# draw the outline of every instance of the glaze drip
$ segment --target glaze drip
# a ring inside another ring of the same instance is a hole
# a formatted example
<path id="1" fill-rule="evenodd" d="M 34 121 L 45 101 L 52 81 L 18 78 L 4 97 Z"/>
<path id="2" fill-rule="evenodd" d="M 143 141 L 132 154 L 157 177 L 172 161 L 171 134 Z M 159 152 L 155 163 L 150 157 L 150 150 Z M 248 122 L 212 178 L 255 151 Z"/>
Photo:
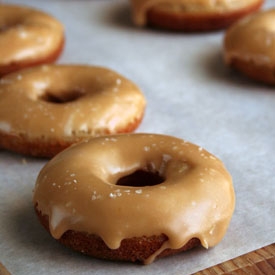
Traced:
<path id="1" fill-rule="evenodd" d="M 168 239 L 159 250 L 147 259 L 145 263 L 150 263 L 166 248 L 178 249 L 188 242 L 191 238 L 198 238 L 203 246 L 207 248 L 216 245 L 224 236 L 233 212 L 235 200 L 231 177 L 220 161 L 202 148 L 179 139 L 167 136 L 144 134 L 131 134 L 97 138 L 81 143 L 66 150 L 54 157 L 42 170 L 38 176 L 34 192 L 33 202 L 41 213 L 49 217 L 50 231 L 53 237 L 59 239 L 67 230 L 71 230 L 98 235 L 110 249 L 117 249 L 123 239 L 137 237 L 166 235 Z M 158 173 L 157 180 L 151 184 L 135 183 L 141 178 L 135 174 L 148 166 L 154 171 Z M 135 184 L 131 184 L 126 178 L 133 176 Z M 122 178 L 127 183 L 119 184 Z"/>

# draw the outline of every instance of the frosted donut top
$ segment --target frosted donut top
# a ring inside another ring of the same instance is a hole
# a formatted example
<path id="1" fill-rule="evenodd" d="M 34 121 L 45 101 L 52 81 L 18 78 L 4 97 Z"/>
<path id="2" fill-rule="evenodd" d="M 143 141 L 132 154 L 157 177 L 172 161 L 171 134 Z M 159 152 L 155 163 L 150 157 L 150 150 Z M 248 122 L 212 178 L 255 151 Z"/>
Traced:
<path id="1" fill-rule="evenodd" d="M 199 12 L 206 13 L 211 12 L 209 13 L 215 12 L 215 13 L 231 11 L 241 9 L 254 4 L 260 0 L 131 0 L 132 8 L 133 20 L 136 25 L 141 26 L 146 25 L 146 13 L 152 8 L 156 6 L 167 5 L 180 5 L 182 11 L 186 12 L 195 13 Z"/>
<path id="2" fill-rule="evenodd" d="M 271 9 L 265 11 L 259 12 L 255 14 L 248 16 L 232 26 L 226 33 L 224 41 L 224 57 L 226 62 L 230 64 L 231 59 L 238 58 L 242 60 L 253 61 L 255 64 L 268 66 L 273 67 L 275 66 L 275 9 Z"/>
<path id="3" fill-rule="evenodd" d="M 43 168 L 38 177 L 35 188 L 33 201 L 39 211 L 44 215 L 49 216 L 49 225 L 51 234 L 56 238 L 60 238 L 65 231 L 72 230 L 99 235 L 110 249 L 115 249 L 119 247 L 122 240 L 127 238 L 165 234 L 169 238 L 159 250 L 145 262 L 151 263 L 158 254 L 167 248 L 177 249 L 181 247 L 193 238 L 199 238 L 203 246 L 207 248 L 216 245 L 223 237 L 230 221 L 234 208 L 235 199 L 231 178 L 221 161 L 200 147 L 176 138 L 161 135 L 139 134 L 127 134 L 96 138 L 69 148 L 56 156 Z M 117 185 L 118 180 L 139 170 L 157 173 L 164 179 L 162 183 L 152 186 L 131 186 Z"/>
<path id="4" fill-rule="evenodd" d="M 83 66 L 49 65 L 45 65 L 34 68 L 17 72 L 6 76 L 0 79 L 0 131 L 6 134 L 21 136 L 31 140 L 37 140 L 37 142 L 44 140 L 50 141 L 55 140 L 65 141 L 77 138 L 117 133 L 124 130 L 130 124 L 142 119 L 146 103 L 144 96 L 136 85 L 116 72 L 102 67 Z"/>
<path id="5" fill-rule="evenodd" d="M 30 60 L 35 59 L 38 57 L 42 59 L 55 51 L 61 44 L 64 39 L 64 30 L 62 24 L 57 20 L 51 16 L 43 12 L 31 8 L 0 4 L 0 65 L 7 65 L 24 60 Z"/>

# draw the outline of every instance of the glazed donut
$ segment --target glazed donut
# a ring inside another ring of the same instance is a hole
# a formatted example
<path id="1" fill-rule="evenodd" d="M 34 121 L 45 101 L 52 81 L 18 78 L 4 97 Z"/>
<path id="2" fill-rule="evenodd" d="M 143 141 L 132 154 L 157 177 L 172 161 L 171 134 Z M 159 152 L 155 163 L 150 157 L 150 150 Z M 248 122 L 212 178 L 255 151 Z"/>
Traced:
<path id="1" fill-rule="evenodd" d="M 72 144 L 90 137 L 120 133 L 131 132 L 138 126 L 142 119 L 145 107 L 145 98 L 136 85 L 116 72 L 100 67 L 70 65 L 42 65 L 12 73 L 0 79 L 0 147 L 22 154 L 43 157 L 51 157 Z"/>
<path id="2" fill-rule="evenodd" d="M 265 11 L 259 12 L 253 15 L 248 16 L 238 22 L 229 28 L 225 34 L 223 51 L 225 63 L 235 69 L 241 72 L 245 75 L 255 80 L 270 84 L 275 84 L 275 13 L 275 9 L 271 9 Z"/>
<path id="3" fill-rule="evenodd" d="M 12 5 L 0 4 L 0 76 L 4 75 L 22 68 L 28 67 L 40 64 L 49 63 L 55 61 L 61 53 L 64 45 L 64 32 L 62 24 L 57 20 L 51 16 L 43 12 L 31 8 Z"/>
<path id="4" fill-rule="evenodd" d="M 222 239 L 229 224 L 234 208 L 234 192 L 231 177 L 220 160 L 200 147 L 174 137 L 154 134 L 125 134 L 91 139 L 73 146 L 60 153 L 47 163 L 40 172 L 34 189 L 33 202 L 38 217 L 43 226 L 61 243 L 83 253 L 98 258 L 138 262 L 149 264 L 157 258 L 176 253 L 191 248 L 200 244 L 206 248 L 214 246 Z"/>
<path id="5" fill-rule="evenodd" d="M 179 31 L 212 31 L 226 28 L 234 22 L 244 16 L 259 9 L 265 0 L 219 0 L 215 1 L 209 0 L 131 0 L 132 5 L 133 21 L 138 26 L 143 26 L 147 25 L 153 27 L 170 30 Z"/>

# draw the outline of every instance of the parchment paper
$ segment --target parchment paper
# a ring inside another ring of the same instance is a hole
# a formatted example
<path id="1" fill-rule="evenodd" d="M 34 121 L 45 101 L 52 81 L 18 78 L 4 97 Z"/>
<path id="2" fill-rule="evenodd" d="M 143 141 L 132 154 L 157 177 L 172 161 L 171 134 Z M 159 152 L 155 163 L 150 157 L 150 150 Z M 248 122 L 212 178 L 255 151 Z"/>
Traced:
<path id="1" fill-rule="evenodd" d="M 116 263 L 92 259 L 71 251 L 58 244 L 42 227 L 37 220 L 32 207 L 32 192 L 37 175 L 47 160 L 30 158 L 0 150 L 0 261 L 14 274 L 145 274 L 189 274 L 274 242 L 275 238 L 275 126 L 275 89 L 253 82 L 226 68 L 221 59 L 223 32 L 203 34 L 184 34 L 164 32 L 137 28 L 132 25 L 128 1 L 76 1 L 11 0 L 7 3 L 27 4 L 51 13 L 64 23 L 66 30 L 66 44 L 64 52 L 58 63 L 91 64 L 105 66 L 117 71 L 132 80 L 143 90 L 148 103 L 145 117 L 137 132 L 159 133 L 172 135 L 188 140 L 201 146 L 221 158 L 232 175 L 236 194 L 236 209 L 227 234 L 219 245 L 209 250 L 199 249 L 157 261 L 149 266 L 143 266 L 127 263 Z M 265 8 L 274 6 L 274 1 L 270 0 L 265 3 Z"/>

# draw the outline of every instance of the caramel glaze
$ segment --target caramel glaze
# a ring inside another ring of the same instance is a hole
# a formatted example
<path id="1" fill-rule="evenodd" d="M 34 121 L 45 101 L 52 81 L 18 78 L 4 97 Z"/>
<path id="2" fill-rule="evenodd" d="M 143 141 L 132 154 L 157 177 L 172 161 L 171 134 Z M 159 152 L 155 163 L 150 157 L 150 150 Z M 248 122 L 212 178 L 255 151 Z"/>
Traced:
<path id="1" fill-rule="evenodd" d="M 247 17 L 233 25 L 232 27 L 227 30 L 224 41 L 224 59 L 227 64 L 231 64 L 233 59 L 237 59 L 249 62 L 250 61 L 257 65 L 264 65 L 275 70 L 275 9 L 271 9 L 269 10 L 263 11 Z"/>
<path id="2" fill-rule="evenodd" d="M 173 8 L 177 10 L 180 6 L 180 10 L 192 14 L 209 14 L 213 13 L 218 14 L 226 12 L 233 12 L 242 9 L 246 8 L 248 6 L 257 4 L 260 0 L 197 0 L 137 0 L 131 0 L 133 15 L 133 19 L 134 23 L 138 26 L 144 26 L 147 24 L 147 20 L 146 16 L 148 11 L 154 7 L 166 8 L 173 6 Z"/>
<path id="3" fill-rule="evenodd" d="M 65 143 L 75 142 L 88 137 L 109 134 L 119 133 L 126 129 L 134 130 L 128 125 L 136 125 L 142 119 L 146 103 L 144 96 L 136 85 L 116 72 L 105 68 L 88 66 L 44 65 L 7 75 L 0 80 L 0 137 L 3 136 L 3 140 L 0 139 L 0 144 L 8 143 L 4 140 L 5 136 L 18 141 L 26 140 L 31 144 L 36 142 L 40 144 L 46 143 L 54 145 L 58 141 Z"/>
<path id="4" fill-rule="evenodd" d="M 233 213 L 235 201 L 234 192 L 231 177 L 220 160 L 200 147 L 187 142 L 183 140 L 168 136 L 151 134 L 126 134 L 95 138 L 71 147 L 60 153 L 45 165 L 38 176 L 34 191 L 33 202 L 38 212 L 49 217 L 49 226 L 52 236 L 58 240 L 65 232 L 70 230 L 98 235 L 111 250 L 119 248 L 122 240 L 137 237 L 166 235 L 167 239 L 158 250 L 146 259 L 145 264 L 151 263 L 165 249 L 179 249 L 192 239 L 197 238 L 205 248 L 211 247 L 220 242 L 226 231 Z M 118 185 L 121 179 L 140 170 L 145 171 L 159 175 L 164 181 L 151 186 L 144 186 Z"/>
<path id="5" fill-rule="evenodd" d="M 61 52 L 64 41 L 64 29 L 62 24 L 57 20 L 51 16 L 43 12 L 31 8 L 0 4 L 0 73 L 2 74 L 7 73 L 21 64 L 27 65 L 30 64 L 36 64 L 41 60 L 45 61 L 55 59 Z"/>

